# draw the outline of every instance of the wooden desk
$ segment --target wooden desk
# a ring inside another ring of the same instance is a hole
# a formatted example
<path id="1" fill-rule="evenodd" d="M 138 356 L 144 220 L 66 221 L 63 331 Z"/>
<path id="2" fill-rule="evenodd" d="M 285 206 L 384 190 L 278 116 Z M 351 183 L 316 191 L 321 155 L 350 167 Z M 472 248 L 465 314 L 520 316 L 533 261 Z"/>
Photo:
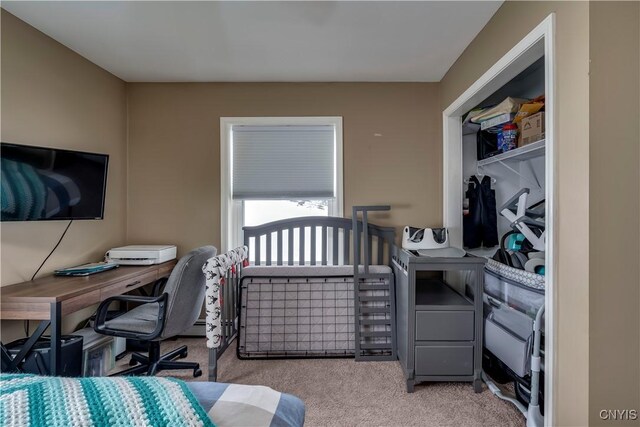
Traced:
<path id="1" fill-rule="evenodd" d="M 89 276 L 75 277 L 49 275 L 38 279 L 2 287 L 0 291 L 0 320 L 42 320 L 35 332 L 31 336 L 21 352 L 14 358 L 18 363 L 23 359 L 49 326 L 52 343 L 50 354 L 51 376 L 60 373 L 61 317 L 98 303 L 109 297 L 123 294 L 169 276 L 178 260 L 173 260 L 162 264 L 146 266 L 122 266 L 115 269 Z M 8 363 L 6 348 L 2 347 L 2 359 Z"/>

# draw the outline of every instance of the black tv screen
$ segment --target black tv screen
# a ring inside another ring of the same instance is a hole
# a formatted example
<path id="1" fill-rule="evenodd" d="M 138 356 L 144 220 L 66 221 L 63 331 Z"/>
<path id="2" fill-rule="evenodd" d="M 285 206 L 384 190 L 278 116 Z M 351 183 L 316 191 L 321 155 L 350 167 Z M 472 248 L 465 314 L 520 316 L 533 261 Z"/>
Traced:
<path id="1" fill-rule="evenodd" d="M 108 162 L 108 155 L 4 143 L 0 143 L 1 171 L 1 221 L 73 220 L 82 219 L 103 219 Z"/>

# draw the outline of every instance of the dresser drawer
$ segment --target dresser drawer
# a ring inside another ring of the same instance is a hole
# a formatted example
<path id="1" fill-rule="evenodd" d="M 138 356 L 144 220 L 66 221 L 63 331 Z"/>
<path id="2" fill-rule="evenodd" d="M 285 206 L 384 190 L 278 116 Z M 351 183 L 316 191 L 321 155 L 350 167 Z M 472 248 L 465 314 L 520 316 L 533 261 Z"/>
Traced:
<path id="1" fill-rule="evenodd" d="M 415 347 L 415 369 L 418 376 L 424 375 L 435 376 L 456 375 L 464 376 L 473 374 L 473 345 L 469 344 L 453 345 L 455 344 L 448 345 L 428 345 Z"/>
<path id="2" fill-rule="evenodd" d="M 158 275 L 157 271 L 152 271 L 140 276 L 112 284 L 102 289 L 101 290 L 101 300 L 113 296 L 120 295 L 155 281 Z"/>
<path id="3" fill-rule="evenodd" d="M 416 311 L 416 341 L 472 341 L 474 338 L 474 311 Z"/>

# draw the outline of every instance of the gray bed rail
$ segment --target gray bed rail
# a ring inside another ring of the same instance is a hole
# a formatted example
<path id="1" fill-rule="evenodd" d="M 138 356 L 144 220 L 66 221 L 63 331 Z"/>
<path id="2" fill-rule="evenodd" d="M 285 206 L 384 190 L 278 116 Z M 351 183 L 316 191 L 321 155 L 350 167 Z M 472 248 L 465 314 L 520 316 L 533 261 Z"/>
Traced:
<path id="1" fill-rule="evenodd" d="M 352 227 L 358 234 L 362 233 L 362 245 L 354 245 L 354 259 L 361 259 L 360 248 L 365 255 L 361 269 L 358 263 L 354 263 L 355 331 L 355 360 L 381 360 L 391 361 L 397 359 L 395 301 L 395 280 L 392 272 L 385 274 L 371 274 L 370 270 L 372 245 L 370 234 L 373 226 L 368 223 L 369 212 L 390 211 L 390 206 L 384 205 L 382 206 L 352 206 Z M 389 250 L 389 265 L 391 265 L 391 247 L 395 234 L 392 230 L 390 235 L 387 239 Z M 371 330 L 371 325 L 385 324 L 384 332 Z M 385 296 L 370 296 L 371 291 L 376 291 L 384 288 Z M 384 343 L 369 342 L 370 337 L 384 337 Z M 370 307 L 370 302 L 379 302 L 384 302 L 384 307 Z M 382 248 L 378 244 L 378 257 L 382 259 L 383 253 Z M 374 282 L 382 278 L 382 282 Z M 357 220 L 361 214 L 362 220 Z"/>
<path id="2" fill-rule="evenodd" d="M 257 226 L 243 226 L 245 245 L 252 249 L 250 259 L 252 265 L 349 265 L 353 264 L 368 265 L 390 265 L 391 249 L 396 231 L 391 227 L 383 227 L 368 223 L 365 234 L 367 240 L 363 242 L 362 221 L 357 221 L 359 238 L 353 239 L 353 223 L 351 219 L 338 217 L 322 217 L 314 216 L 281 220 Z M 355 263 L 351 246 L 353 241 L 358 243 L 355 253 L 360 254 L 360 260 Z M 308 240 L 310 248 L 305 248 Z M 321 242 L 319 250 L 317 242 Z M 359 249 L 364 246 L 364 250 Z"/>
<path id="3" fill-rule="evenodd" d="M 220 327 L 221 340 L 219 348 L 209 348 L 209 358 L 208 381 L 217 381 L 218 368 L 217 361 L 236 338 L 238 334 L 238 326 L 240 309 L 238 296 L 242 267 L 241 263 L 235 265 L 234 269 L 229 268 L 225 276 L 224 284 L 220 288 L 221 308 Z"/>

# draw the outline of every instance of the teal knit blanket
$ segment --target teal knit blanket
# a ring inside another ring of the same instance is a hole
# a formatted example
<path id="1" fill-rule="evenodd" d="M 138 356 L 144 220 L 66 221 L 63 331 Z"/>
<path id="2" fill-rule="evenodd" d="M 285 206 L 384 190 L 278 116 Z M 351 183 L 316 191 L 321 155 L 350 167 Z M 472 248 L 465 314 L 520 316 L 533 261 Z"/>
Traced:
<path id="1" fill-rule="evenodd" d="M 116 426 L 121 427 L 136 426 L 193 426 L 214 427 L 206 413 L 183 381 L 170 378 L 142 377 L 131 377 L 103 378 L 99 377 L 75 378 L 49 377 L 20 374 L 0 374 L 0 425 L 7 427 L 16 426 Z"/>

